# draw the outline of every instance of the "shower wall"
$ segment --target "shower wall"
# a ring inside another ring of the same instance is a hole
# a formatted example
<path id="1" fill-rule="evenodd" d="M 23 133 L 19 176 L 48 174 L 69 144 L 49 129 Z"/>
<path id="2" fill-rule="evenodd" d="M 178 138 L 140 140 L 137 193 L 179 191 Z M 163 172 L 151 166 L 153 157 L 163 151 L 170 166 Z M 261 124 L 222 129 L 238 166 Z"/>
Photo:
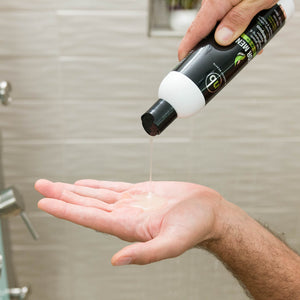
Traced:
<path id="1" fill-rule="evenodd" d="M 40 240 L 36 242 L 32 240 L 19 217 L 10 219 L 13 261 L 19 285 L 32 285 L 30 300 L 128 299 L 133 300 L 218 299 L 239 300 L 247 298 L 237 282 L 214 257 L 203 251 L 194 249 L 177 258 L 145 266 L 111 267 L 110 256 L 127 244 L 117 239 L 56 219 L 38 210 L 36 204 L 40 197 L 32 187 L 38 178 L 69 182 L 84 178 L 135 182 L 149 180 L 149 140 L 141 126 L 140 116 L 156 99 L 158 86 L 162 78 L 176 63 L 179 38 L 147 38 L 147 0 L 119 0 L 104 1 L 94 0 L 0 0 L 0 79 L 10 80 L 13 85 L 13 103 L 7 107 L 0 106 L 0 126 L 2 133 L 2 155 L 5 186 L 15 185 L 23 194 L 28 214 L 40 234 Z M 299 47 L 300 14 L 298 10 L 290 21 L 266 48 L 263 55 L 258 57 L 217 97 L 199 114 L 189 119 L 178 120 L 154 141 L 153 168 L 153 179 L 190 181 L 209 186 L 217 190 L 228 200 L 240 206 L 252 216 L 266 223 L 296 249 L 300 250 L 300 91 L 299 76 L 300 62 Z"/>

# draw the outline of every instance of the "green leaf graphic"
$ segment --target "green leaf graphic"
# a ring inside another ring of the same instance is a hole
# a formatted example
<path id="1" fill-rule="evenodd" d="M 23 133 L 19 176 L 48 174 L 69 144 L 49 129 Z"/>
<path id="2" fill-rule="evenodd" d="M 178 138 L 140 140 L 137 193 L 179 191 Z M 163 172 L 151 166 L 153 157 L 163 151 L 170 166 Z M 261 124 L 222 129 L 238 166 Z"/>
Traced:
<path id="1" fill-rule="evenodd" d="M 236 57 L 234 63 L 236 67 L 238 65 L 240 61 L 244 60 L 246 58 L 245 54 L 239 53 Z"/>

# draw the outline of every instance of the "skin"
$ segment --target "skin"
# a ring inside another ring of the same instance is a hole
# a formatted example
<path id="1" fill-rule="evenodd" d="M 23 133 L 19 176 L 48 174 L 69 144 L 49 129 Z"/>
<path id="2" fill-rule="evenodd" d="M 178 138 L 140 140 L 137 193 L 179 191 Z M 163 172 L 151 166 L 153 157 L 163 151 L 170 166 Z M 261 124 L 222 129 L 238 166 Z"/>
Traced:
<path id="1" fill-rule="evenodd" d="M 194 247 L 202 247 L 219 258 L 256 300 L 271 300 L 300 299 L 300 257 L 293 251 L 239 208 L 225 200 L 215 191 L 206 187 L 190 183 L 176 182 L 154 182 L 151 187 L 157 201 L 149 202 L 147 198 L 149 183 L 129 184 L 131 183 L 84 180 L 79 181 L 74 184 L 55 183 L 45 180 L 38 180 L 35 185 L 36 190 L 45 196 L 38 204 L 39 208 L 57 217 L 106 233 L 111 234 L 130 242 L 137 242 L 124 248 L 114 255 L 111 262 L 117 266 L 129 264 L 146 264 L 165 259 L 175 257 Z M 183 59 L 194 46 L 209 33 L 215 26 L 220 21 L 215 33 L 215 39 L 221 45 L 229 45 L 243 32 L 253 18 L 260 10 L 272 7 L 277 1 L 263 0 L 203 0 L 200 11 L 180 44 L 178 52 L 179 60 Z M 143 206 L 143 199 L 148 201 L 146 206 Z"/>
<path id="2" fill-rule="evenodd" d="M 261 10 L 271 8 L 278 1 L 270 0 L 203 0 L 201 7 L 195 19 L 189 28 L 179 46 L 178 55 L 179 60 L 181 60 L 205 37 L 210 33 L 220 20 L 220 24 L 216 27 L 215 38 L 218 44 L 225 46 L 230 44 L 239 36 L 240 36 L 247 27 L 254 16 Z"/>
<path id="3" fill-rule="evenodd" d="M 121 265 L 125 263 L 146 264 L 179 255 L 203 241 L 217 237 L 217 232 L 213 232 L 211 228 L 217 228 L 216 219 L 216 213 L 214 209 L 221 200 L 221 196 L 216 192 L 208 188 L 189 183 L 165 182 L 156 182 L 152 184 L 153 193 L 159 198 L 159 203 L 145 209 L 137 206 L 135 195 L 143 195 L 146 199 L 149 187 L 147 182 L 136 184 L 87 180 L 79 181 L 73 185 L 62 183 L 52 183 L 46 180 L 38 180 L 35 185 L 36 190 L 48 198 L 40 200 L 38 204 L 39 208 L 57 217 L 106 233 L 111 234 L 130 242 L 142 242 L 125 247 L 112 258 L 112 265 Z"/>
<path id="4" fill-rule="evenodd" d="M 255 299 L 292 299 L 300 299 L 300 257 L 283 243 L 239 208 L 221 197 L 217 192 L 209 188 L 195 184 L 180 182 L 153 182 L 151 188 L 153 194 L 152 198 L 147 199 L 149 188 L 149 182 L 134 184 L 127 183 L 89 180 L 81 180 L 74 184 L 54 183 L 44 179 L 36 181 L 35 189 L 46 197 L 39 201 L 38 207 L 46 212 L 55 216 L 95 230 L 114 235 L 129 242 L 137 242 L 122 249 L 112 257 L 111 263 L 116 266 L 131 264 L 146 264 L 169 258 L 175 257 L 194 247 L 201 247 L 216 255 L 242 283 Z"/>

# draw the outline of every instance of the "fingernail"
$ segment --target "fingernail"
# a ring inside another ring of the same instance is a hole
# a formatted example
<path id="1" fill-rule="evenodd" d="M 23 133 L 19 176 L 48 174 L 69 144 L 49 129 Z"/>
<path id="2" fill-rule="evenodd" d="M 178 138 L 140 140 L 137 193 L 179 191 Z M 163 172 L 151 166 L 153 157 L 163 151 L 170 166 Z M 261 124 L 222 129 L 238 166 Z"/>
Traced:
<path id="1" fill-rule="evenodd" d="M 233 35 L 234 34 L 232 30 L 226 27 L 222 27 L 221 29 L 217 31 L 215 37 L 217 42 L 221 44 L 227 44 L 232 39 Z"/>
<path id="2" fill-rule="evenodd" d="M 115 266 L 119 266 L 126 265 L 130 264 L 132 260 L 132 257 L 123 257 L 119 259 L 115 264 Z"/>

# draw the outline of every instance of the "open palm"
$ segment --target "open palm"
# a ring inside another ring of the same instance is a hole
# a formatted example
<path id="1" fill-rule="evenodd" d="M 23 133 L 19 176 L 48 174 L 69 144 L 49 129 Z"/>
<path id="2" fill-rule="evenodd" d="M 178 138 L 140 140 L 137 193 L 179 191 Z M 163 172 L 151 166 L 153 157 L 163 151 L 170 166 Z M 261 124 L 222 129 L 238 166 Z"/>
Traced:
<path id="1" fill-rule="evenodd" d="M 106 233 L 114 235 L 124 240 L 132 242 L 139 242 L 126 247 L 113 256 L 112 261 L 113 265 L 120 265 L 132 263 L 137 264 L 145 264 L 163 259 L 177 256 L 205 240 L 213 238 L 215 222 L 215 213 L 214 209 L 221 197 L 218 193 L 206 187 L 190 183 L 178 182 L 152 182 L 150 187 L 148 182 L 134 184 L 119 182 L 84 180 L 79 181 L 74 184 L 58 183 L 53 183 L 47 180 L 38 180 L 35 185 L 36 190 L 47 197 L 39 201 L 39 208 L 57 217 Z M 151 194 L 149 194 L 149 188 L 151 188 Z"/>

